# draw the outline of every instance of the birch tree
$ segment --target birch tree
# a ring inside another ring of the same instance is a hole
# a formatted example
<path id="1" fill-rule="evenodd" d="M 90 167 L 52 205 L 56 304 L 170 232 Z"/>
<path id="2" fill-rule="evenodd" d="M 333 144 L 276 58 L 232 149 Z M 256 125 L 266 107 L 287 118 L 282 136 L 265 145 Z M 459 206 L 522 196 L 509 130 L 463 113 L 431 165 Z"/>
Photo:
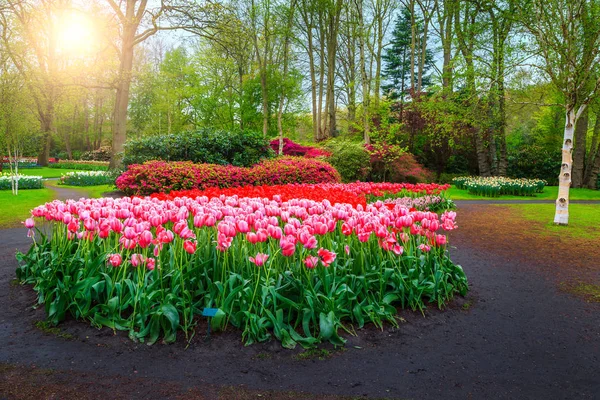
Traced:
<path id="1" fill-rule="evenodd" d="M 530 0 L 520 5 L 521 17 L 524 24 L 533 36 L 543 62 L 539 66 L 564 97 L 565 120 L 562 150 L 562 161 L 559 177 L 559 189 L 554 220 L 555 224 L 568 225 L 569 190 L 571 185 L 575 126 L 591 101 L 596 95 L 600 86 L 600 78 L 595 78 L 600 60 L 600 0 Z"/>

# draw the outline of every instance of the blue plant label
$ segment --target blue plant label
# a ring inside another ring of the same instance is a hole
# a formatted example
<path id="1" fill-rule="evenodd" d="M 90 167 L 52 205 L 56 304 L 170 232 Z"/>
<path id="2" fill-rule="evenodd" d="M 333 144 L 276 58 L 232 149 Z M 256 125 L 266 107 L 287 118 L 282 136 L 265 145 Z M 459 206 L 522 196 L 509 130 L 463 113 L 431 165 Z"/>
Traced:
<path id="1" fill-rule="evenodd" d="M 207 317 L 214 317 L 216 314 L 218 310 L 218 308 L 204 308 L 203 313 L 202 311 L 202 316 Z"/>

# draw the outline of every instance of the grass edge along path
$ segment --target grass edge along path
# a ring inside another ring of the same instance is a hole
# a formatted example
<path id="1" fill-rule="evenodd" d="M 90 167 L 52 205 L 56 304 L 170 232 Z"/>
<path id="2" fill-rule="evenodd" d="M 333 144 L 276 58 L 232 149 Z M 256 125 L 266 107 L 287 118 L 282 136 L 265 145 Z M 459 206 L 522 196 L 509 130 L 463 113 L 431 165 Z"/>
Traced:
<path id="1" fill-rule="evenodd" d="M 545 235 L 560 235 L 575 239 L 594 240 L 600 239 L 600 205 L 596 204 L 570 204 L 569 209 L 569 224 L 565 226 L 561 226 L 553 224 L 553 219 L 555 208 L 555 204 L 519 204 L 499 205 L 495 204 L 495 206 L 502 207 L 509 207 L 518 219 L 519 218 L 537 223 L 540 228 L 540 234 Z"/>
<path id="2" fill-rule="evenodd" d="M 485 197 L 471 194 L 466 190 L 457 189 L 454 185 L 445 192 L 446 196 L 453 200 L 479 200 L 483 201 L 506 200 L 556 200 L 558 195 L 558 186 L 546 186 L 543 191 L 543 193 L 539 193 L 534 196 L 521 196 L 505 195 L 497 197 Z M 570 188 L 569 199 L 572 200 L 600 200 L 600 190 Z"/>
<path id="3" fill-rule="evenodd" d="M 0 191 L 0 229 L 12 228 L 21 226 L 21 222 L 30 216 L 30 210 L 39 205 L 51 201 L 55 198 L 54 190 L 47 188 L 42 189 L 32 189 L 20 190 L 18 195 L 14 196 L 10 190 L 4 190 Z"/>
<path id="4" fill-rule="evenodd" d="M 51 201 L 58 197 L 58 190 L 63 189 L 67 189 L 71 192 L 79 193 L 79 197 L 92 198 L 97 198 L 102 197 L 105 193 L 115 191 L 114 185 L 103 185 L 83 187 L 79 186 L 58 185 L 58 181 L 44 181 L 45 188 L 41 189 L 30 189 L 20 190 L 18 195 L 14 196 L 10 190 L 0 190 L 0 229 L 14 228 L 22 226 L 20 223 L 30 216 L 30 210 L 38 206 Z"/>

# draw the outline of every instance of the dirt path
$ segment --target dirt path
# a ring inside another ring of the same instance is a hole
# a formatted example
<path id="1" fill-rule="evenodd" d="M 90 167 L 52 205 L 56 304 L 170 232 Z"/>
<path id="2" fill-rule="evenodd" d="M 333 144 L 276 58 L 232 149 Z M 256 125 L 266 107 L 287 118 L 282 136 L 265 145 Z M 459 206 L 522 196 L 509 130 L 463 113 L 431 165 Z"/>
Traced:
<path id="1" fill-rule="evenodd" d="M 63 188 L 57 185 L 56 186 L 57 179 L 50 179 L 48 180 L 44 180 L 44 186 L 49 189 L 53 191 L 55 195 L 54 198 L 58 200 L 64 201 L 68 199 L 79 199 L 83 196 L 82 191 L 69 188 Z"/>
<path id="2" fill-rule="evenodd" d="M 0 231 L 0 373 L 0 398 L 144 398 L 253 399 L 260 398 L 283 399 L 409 398 L 446 399 L 599 399 L 600 392 L 600 304 L 587 302 L 560 289 L 561 280 L 585 270 L 587 279 L 596 279 L 600 262 L 600 250 L 590 242 L 570 250 L 560 241 L 550 241 L 517 224 L 492 206 L 462 203 L 458 217 L 459 229 L 452 236 L 452 259 L 464 266 L 472 288 L 466 299 L 459 299 L 444 312 L 430 310 L 425 318 L 417 313 L 405 312 L 399 329 L 364 329 L 356 337 L 348 336 L 348 346 L 341 352 L 325 345 L 324 350 L 304 360 L 300 349 L 293 351 L 284 350 L 275 342 L 244 347 L 240 342 L 239 332 L 231 330 L 205 341 L 201 328 L 187 349 L 183 340 L 173 345 L 148 346 L 131 342 L 125 334 L 91 328 L 84 322 L 67 321 L 59 326 L 59 331 L 45 332 L 34 325 L 45 317 L 43 309 L 31 310 L 35 297 L 31 289 L 14 285 L 14 248 L 27 249 L 28 242 L 23 229 Z M 558 268 L 570 259 L 572 268 Z"/>

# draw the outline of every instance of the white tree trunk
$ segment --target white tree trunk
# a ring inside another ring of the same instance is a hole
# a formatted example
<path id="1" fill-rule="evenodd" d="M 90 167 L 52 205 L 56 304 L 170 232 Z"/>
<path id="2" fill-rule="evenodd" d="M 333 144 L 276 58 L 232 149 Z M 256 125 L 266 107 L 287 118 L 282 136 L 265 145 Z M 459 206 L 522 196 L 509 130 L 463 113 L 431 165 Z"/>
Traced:
<path id="1" fill-rule="evenodd" d="M 571 183 L 572 164 L 573 160 L 572 157 L 574 130 L 576 123 L 577 117 L 581 114 L 582 108 L 576 114 L 575 107 L 568 107 L 567 109 L 563 143 L 562 152 L 562 163 L 559 178 L 559 184 L 558 197 L 556 201 L 556 209 L 554 223 L 558 225 L 568 225 L 568 221 L 569 215 L 568 211 L 569 201 L 569 191 Z"/>

